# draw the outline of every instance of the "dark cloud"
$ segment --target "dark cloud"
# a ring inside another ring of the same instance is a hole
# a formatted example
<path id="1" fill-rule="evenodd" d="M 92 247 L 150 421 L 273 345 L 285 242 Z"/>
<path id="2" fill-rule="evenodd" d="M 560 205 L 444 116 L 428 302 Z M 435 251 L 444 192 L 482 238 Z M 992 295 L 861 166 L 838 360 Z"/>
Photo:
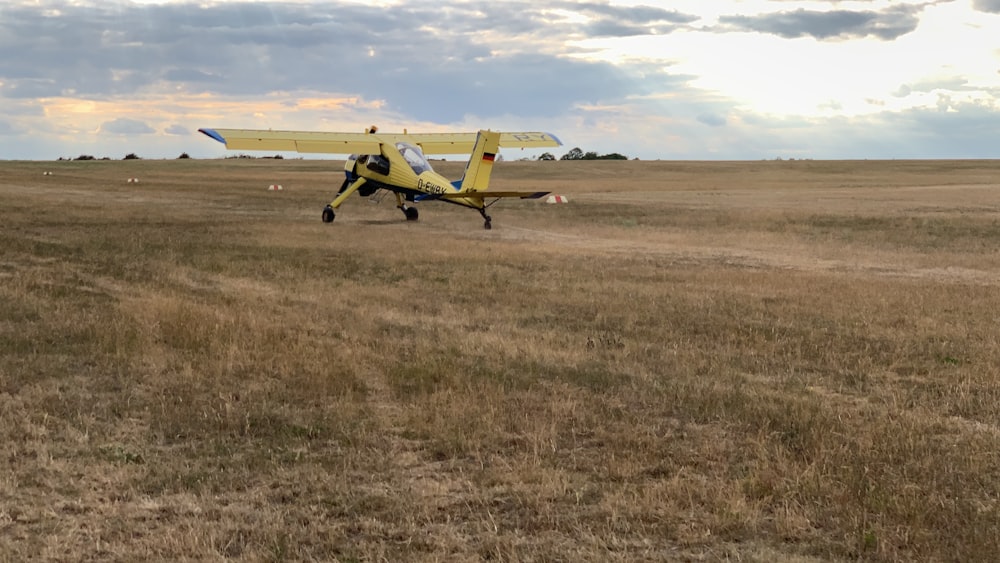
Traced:
<path id="1" fill-rule="evenodd" d="M 585 26 L 589 36 L 608 37 L 625 37 L 643 35 L 652 33 L 646 27 L 605 19 L 604 19 Z"/>
<path id="2" fill-rule="evenodd" d="M 70 92 L 81 97 L 127 96 L 168 82 L 186 92 L 254 96 L 275 92 L 311 91 L 384 100 L 388 108 L 421 120 L 448 122 L 473 114 L 485 117 L 513 113 L 529 117 L 552 114 L 580 104 L 620 98 L 644 87 L 611 65 L 547 53 L 563 52 L 567 36 L 626 35 L 667 31 L 670 25 L 692 21 L 693 17 L 650 7 L 621 8 L 599 3 L 561 4 L 591 17 L 591 24 L 553 23 L 548 15 L 551 5 L 522 2 L 473 4 L 459 3 L 444 11 L 431 3 L 407 4 L 388 9 L 356 4 L 241 3 L 140 5 L 128 2 L 81 6 L 66 1 L 48 13 L 33 6 L 4 7 L 0 27 L 0 96 L 31 98 Z M 502 39 L 486 43 L 484 28 Z"/>
<path id="3" fill-rule="evenodd" d="M 977 10 L 990 13 L 1000 13 L 1000 0 L 974 0 L 973 7 Z"/>
<path id="4" fill-rule="evenodd" d="M 841 38 L 859 38 L 872 36 L 885 40 L 891 40 L 916 30 L 919 20 L 919 15 L 924 6 L 905 5 L 892 7 L 882 11 L 855 11 L 847 10 L 813 11 L 804 9 L 753 16 L 723 16 L 718 20 L 723 26 L 723 30 L 748 31 L 773 34 L 786 38 L 812 37 L 822 40 Z"/>
<path id="5" fill-rule="evenodd" d="M 708 113 L 704 114 L 701 114 L 696 117 L 696 120 L 701 123 L 713 127 L 718 127 L 725 126 L 727 122 L 725 117 L 726 116 L 712 113 Z"/>
<path id="6" fill-rule="evenodd" d="M 988 141 L 996 137 L 995 132 L 1000 129 L 1000 114 L 987 104 L 974 102 L 954 102 L 943 95 L 936 109 L 922 108 L 887 114 L 882 117 L 890 129 L 899 132 L 911 152 L 903 156 L 918 158 L 1000 158 L 1000 144 Z"/>
<path id="7" fill-rule="evenodd" d="M 606 3 L 596 2 L 562 2 L 557 4 L 565 9 L 569 9 L 610 18 L 619 21 L 623 21 L 635 24 L 649 24 L 668 23 L 679 24 L 690 23 L 697 20 L 696 16 L 685 14 L 672 10 L 649 6 L 614 6 Z"/>
<path id="8" fill-rule="evenodd" d="M 519 114 L 528 117 L 564 113 L 577 103 L 594 103 L 603 99 L 623 97 L 631 91 L 627 77 L 612 65 L 605 63 L 593 63 L 527 54 L 491 58 L 484 61 L 456 61 L 447 66 L 435 67 L 397 68 L 376 83 L 359 84 L 359 90 L 368 98 L 383 97 L 386 90 L 406 93 L 401 96 L 388 96 L 392 109 L 421 118 L 447 122 L 459 119 L 466 114 L 485 116 Z M 434 74 L 435 80 L 428 83 L 426 73 Z"/>
<path id="9" fill-rule="evenodd" d="M 50 97 L 61 95 L 62 91 L 56 79 L 22 78 L 7 79 L 0 88 L 0 97 L 16 99 L 28 99 Z"/>
<path id="10" fill-rule="evenodd" d="M 566 2 L 557 4 L 565 9 L 586 15 L 592 20 L 583 28 L 588 36 L 629 36 L 653 34 L 665 34 L 698 20 L 696 16 L 651 6 L 612 6 L 604 3 L 590 2 Z"/>
<path id="11" fill-rule="evenodd" d="M 218 75 L 205 72 L 189 68 L 184 69 L 171 69 L 164 72 L 162 76 L 164 80 L 175 82 L 206 83 L 219 83 L 223 81 L 223 77 Z"/>

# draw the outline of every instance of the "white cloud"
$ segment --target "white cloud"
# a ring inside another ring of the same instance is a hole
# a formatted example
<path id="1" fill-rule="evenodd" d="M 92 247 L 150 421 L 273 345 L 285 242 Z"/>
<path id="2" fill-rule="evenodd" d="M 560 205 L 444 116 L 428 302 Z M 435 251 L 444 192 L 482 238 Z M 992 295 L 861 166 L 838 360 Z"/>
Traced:
<path id="1" fill-rule="evenodd" d="M 145 135 L 155 133 L 155 130 L 145 123 L 140 121 L 126 118 L 119 118 L 103 123 L 100 128 L 101 132 L 109 133 L 119 135 Z"/>
<path id="2" fill-rule="evenodd" d="M 188 128 L 178 124 L 173 124 L 164 129 L 164 133 L 171 135 L 183 136 L 192 134 L 191 130 Z"/>

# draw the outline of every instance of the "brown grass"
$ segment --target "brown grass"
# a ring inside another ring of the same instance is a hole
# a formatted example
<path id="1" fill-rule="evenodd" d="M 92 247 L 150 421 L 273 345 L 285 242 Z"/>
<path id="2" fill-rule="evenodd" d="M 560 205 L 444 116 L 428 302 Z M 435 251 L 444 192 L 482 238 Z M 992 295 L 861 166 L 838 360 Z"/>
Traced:
<path id="1" fill-rule="evenodd" d="M 506 162 L 496 166 L 496 188 L 554 190 L 571 198 L 566 206 L 514 201 L 494 207 L 494 231 L 484 231 L 476 212 L 440 204 L 423 204 L 420 222 L 408 224 L 387 200 L 376 206 L 354 197 L 328 226 L 318 216 L 339 182 L 340 164 L 320 161 L 0 162 L 0 560 L 509 560 L 624 561 L 647 560 L 995 560 L 1000 554 L 1000 340 L 997 329 L 1000 306 L 1000 163 L 989 161 L 891 162 Z M 462 164 L 440 163 L 442 171 L 458 177 Z"/>

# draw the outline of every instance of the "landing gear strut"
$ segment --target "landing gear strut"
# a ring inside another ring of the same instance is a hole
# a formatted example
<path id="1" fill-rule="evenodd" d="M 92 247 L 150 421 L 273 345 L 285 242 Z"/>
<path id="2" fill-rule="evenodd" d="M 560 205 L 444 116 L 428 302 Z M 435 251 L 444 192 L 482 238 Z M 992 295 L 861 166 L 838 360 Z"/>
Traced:
<path id="1" fill-rule="evenodd" d="M 486 209 L 484 208 L 479 209 L 481 214 L 484 219 L 484 228 L 487 230 L 491 230 L 492 226 L 491 220 L 492 220 L 490 216 L 486 214 Z"/>
<path id="2" fill-rule="evenodd" d="M 335 215 L 335 210 L 342 204 L 344 200 L 360 188 L 366 184 L 365 178 L 359 178 L 353 181 L 346 180 L 336 198 L 329 204 L 325 207 L 322 213 L 322 220 L 326 223 L 330 223 L 334 221 Z"/>

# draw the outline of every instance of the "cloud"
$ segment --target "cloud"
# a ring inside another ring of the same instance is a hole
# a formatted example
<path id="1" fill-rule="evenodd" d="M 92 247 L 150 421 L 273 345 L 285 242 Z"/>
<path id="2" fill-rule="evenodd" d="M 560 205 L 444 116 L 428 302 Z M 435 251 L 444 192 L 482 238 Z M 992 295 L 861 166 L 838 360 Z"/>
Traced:
<path id="1" fill-rule="evenodd" d="M 657 7 L 640 5 L 636 6 L 619 6 L 598 2 L 562 2 L 557 4 L 567 9 L 578 10 L 585 13 L 596 14 L 609 19 L 637 24 L 655 24 L 664 22 L 673 23 L 690 23 L 697 20 L 698 16 L 678 12 Z"/>
<path id="2" fill-rule="evenodd" d="M 772 34 L 785 38 L 812 37 L 822 40 L 841 38 L 860 38 L 872 36 L 884 40 L 891 40 L 914 31 L 917 27 L 923 6 L 906 5 L 889 8 L 882 12 L 841 10 L 815 11 L 802 9 L 754 16 L 723 16 L 718 19 L 725 29 L 739 31 L 751 31 Z"/>
<path id="3" fill-rule="evenodd" d="M 917 158 L 1000 158 L 1000 146 L 990 141 L 1000 129 L 1000 114 L 995 107 L 988 104 L 973 102 L 954 102 L 944 95 L 937 108 L 918 108 L 896 113 L 886 114 L 882 117 L 890 128 L 900 132 L 904 146 L 909 148 L 907 156 Z"/>
<path id="4" fill-rule="evenodd" d="M 15 99 L 31 99 L 35 98 L 56 96 L 60 94 L 61 90 L 55 79 L 43 78 L 14 78 L 16 79 L 4 81 L 0 89 L 0 97 Z"/>
<path id="5" fill-rule="evenodd" d="M 696 117 L 697 121 L 706 125 L 713 127 L 720 127 L 726 125 L 726 120 L 725 116 L 716 114 L 701 114 Z"/>
<path id="6" fill-rule="evenodd" d="M 114 120 L 103 123 L 100 128 L 100 131 L 119 135 L 142 135 L 155 133 L 155 130 L 145 123 L 137 120 L 126 118 L 119 118 Z"/>
<path id="7" fill-rule="evenodd" d="M 915 82 L 902 85 L 899 92 L 906 92 L 907 95 L 911 93 L 928 93 L 938 91 L 950 91 L 954 92 L 971 91 L 976 91 L 977 88 L 970 86 L 968 80 L 962 77 L 953 76 Z"/>
<path id="8" fill-rule="evenodd" d="M 491 117 L 511 112 L 514 106 L 528 116 L 546 115 L 583 103 L 622 97 L 631 88 L 613 64 L 566 57 L 563 38 L 569 34 L 645 33 L 651 26 L 691 21 L 694 17 L 654 8 L 620 8 L 597 3 L 565 4 L 592 16 L 588 25 L 563 22 L 552 27 L 544 15 L 549 8 L 532 3 L 455 4 L 443 12 L 431 4 L 401 5 L 389 10 L 354 4 L 317 4 L 234 2 L 206 4 L 59 4 L 58 14 L 44 15 L 30 4 L 5 8 L 0 25 L 0 77 L 11 84 L 1 91 L 8 97 L 45 97 L 68 93 L 79 96 L 130 96 L 171 89 L 188 94 L 212 93 L 236 96 L 262 96 L 276 92 L 317 91 L 383 101 L 386 109 L 412 115 L 414 119 L 452 122 L 471 112 Z"/>
<path id="9" fill-rule="evenodd" d="M 590 37 L 599 37 L 606 36 L 621 37 L 652 34 L 656 35 L 670 33 L 698 20 L 698 16 L 691 15 L 656 7 L 644 6 L 615 6 L 594 2 L 561 3 L 565 9 L 588 16 L 591 21 L 581 29 Z"/>
<path id="10" fill-rule="evenodd" d="M 1000 13 L 1000 0 L 974 0 L 973 5 L 975 9 L 981 11 L 991 13 Z"/>
<path id="11" fill-rule="evenodd" d="M 718 15 L 718 6 L 807 6 L 806 2 L 784 3 L 684 3 L 705 16 L 651 6 L 620 6 L 601 1 L 405 2 L 392 7 L 333 0 L 312 3 L 275 1 L 164 2 L 48 0 L 5 0 L 0 19 L 0 91 L 6 123 L 24 138 L 6 135 L 3 154 L 27 154 L 28 138 L 64 153 L 125 150 L 173 156 L 179 153 L 218 155 L 223 149 L 192 131 L 203 126 L 359 130 L 372 123 L 414 131 L 480 127 L 549 129 L 570 146 L 642 157 L 753 158 L 789 155 L 870 157 L 885 151 L 901 156 L 922 154 L 933 142 L 917 147 L 916 139 L 948 138 L 973 125 L 956 112 L 991 118 L 997 108 L 964 104 L 971 99 L 1000 99 L 996 76 L 971 75 L 940 47 L 940 34 L 922 44 L 924 33 L 948 28 L 946 17 L 920 27 L 918 19 L 970 8 L 955 1 L 932 14 L 926 1 L 867 3 L 888 8 L 852 9 L 862 2 L 809 2 L 832 8 Z M 907 69 L 881 82 L 887 64 L 905 59 Z M 975 0 L 977 10 L 998 13 L 1000 0 Z M 830 85 L 816 101 L 804 85 Z M 747 93 L 764 89 L 762 99 L 781 101 L 767 106 Z M 811 112 L 820 105 L 826 118 L 788 114 Z M 993 19 L 978 13 L 984 35 Z M 890 127 L 906 130 L 914 139 L 899 137 Z M 870 101 L 859 111 L 854 94 Z M 789 43 L 805 36 L 819 41 Z M 922 111 L 900 113 L 918 104 Z"/>
<path id="12" fill-rule="evenodd" d="M 220 75 L 189 68 L 183 69 L 176 68 L 165 71 L 162 76 L 164 80 L 173 82 L 190 83 L 221 83 L 224 79 Z"/>

